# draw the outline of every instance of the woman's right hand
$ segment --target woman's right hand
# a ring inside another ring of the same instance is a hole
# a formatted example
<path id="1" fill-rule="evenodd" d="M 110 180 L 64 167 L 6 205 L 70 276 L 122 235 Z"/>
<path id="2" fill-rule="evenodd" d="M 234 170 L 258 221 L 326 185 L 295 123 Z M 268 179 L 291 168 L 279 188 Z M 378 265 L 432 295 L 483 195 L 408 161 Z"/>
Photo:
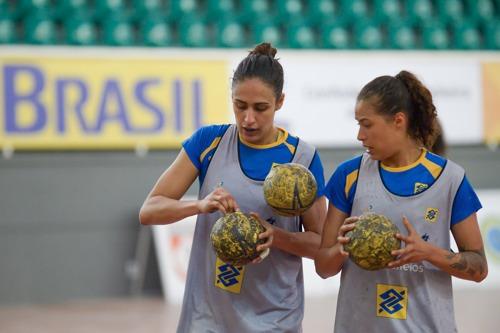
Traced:
<path id="1" fill-rule="evenodd" d="M 346 257 L 350 254 L 344 250 L 344 245 L 348 243 L 350 240 L 350 238 L 345 236 L 346 233 L 354 229 L 355 227 L 355 222 L 357 222 L 359 218 L 359 217 L 355 216 L 351 216 L 351 217 L 346 218 L 341 226 L 338 231 L 337 240 L 337 241 L 340 246 L 340 254 Z"/>
<path id="2" fill-rule="evenodd" d="M 240 209 L 236 201 L 232 195 L 226 190 L 222 187 L 218 186 L 208 195 L 203 199 L 198 202 L 198 206 L 200 213 L 212 213 L 218 210 L 224 214 L 239 211 Z"/>

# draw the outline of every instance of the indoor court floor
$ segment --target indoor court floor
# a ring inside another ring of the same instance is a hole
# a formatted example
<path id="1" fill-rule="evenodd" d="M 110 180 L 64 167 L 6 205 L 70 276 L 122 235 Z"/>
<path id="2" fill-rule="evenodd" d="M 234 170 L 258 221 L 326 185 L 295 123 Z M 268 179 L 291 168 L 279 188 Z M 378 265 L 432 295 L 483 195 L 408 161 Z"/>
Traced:
<path id="1" fill-rule="evenodd" d="M 148 332 L 161 333 L 175 332 L 176 325 L 180 310 L 179 306 L 166 304 L 162 298 L 140 298 L 84 300 L 47 305 L 17 306 L 0 306 L 0 333 L 7 333 L 144 333 Z M 459 332 L 472 333 L 500 333 L 500 290 L 484 290 L 466 289 L 455 291 L 455 312 Z M 319 333 L 333 332 L 334 317 L 337 300 L 333 297 L 327 298 L 307 298 L 306 303 L 306 311 L 303 326 L 304 333 L 314 332 Z"/>

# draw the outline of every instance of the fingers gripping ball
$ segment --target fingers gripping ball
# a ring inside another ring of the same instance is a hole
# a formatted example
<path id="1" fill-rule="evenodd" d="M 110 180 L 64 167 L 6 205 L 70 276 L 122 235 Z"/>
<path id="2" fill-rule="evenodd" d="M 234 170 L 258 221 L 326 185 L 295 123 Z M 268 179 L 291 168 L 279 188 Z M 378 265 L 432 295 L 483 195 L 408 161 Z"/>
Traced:
<path id="1" fill-rule="evenodd" d="M 280 215 L 287 216 L 297 216 L 303 214 L 307 209 L 311 207 L 315 200 L 317 192 L 317 184 L 313 174 L 305 167 L 299 164 L 293 163 L 288 163 L 284 164 L 277 164 L 272 167 L 263 184 L 264 196 L 267 203 L 270 206 Z"/>
<path id="2" fill-rule="evenodd" d="M 360 267 L 367 270 L 376 270 L 385 268 L 390 261 L 394 260 L 391 251 L 401 248 L 401 241 L 394 236 L 399 233 L 399 229 L 385 216 L 371 213 L 360 216 L 353 230 L 347 232 L 345 236 L 351 239 L 343 248 L 349 253 L 350 258 Z"/>
<path id="3" fill-rule="evenodd" d="M 265 243 L 265 239 L 259 239 L 258 235 L 266 230 L 257 219 L 251 216 L 239 212 L 229 213 L 218 219 L 212 228 L 210 235 L 213 247 L 218 257 L 225 262 L 237 266 L 246 264 L 257 258 L 260 254 L 256 249 L 257 245 Z"/>

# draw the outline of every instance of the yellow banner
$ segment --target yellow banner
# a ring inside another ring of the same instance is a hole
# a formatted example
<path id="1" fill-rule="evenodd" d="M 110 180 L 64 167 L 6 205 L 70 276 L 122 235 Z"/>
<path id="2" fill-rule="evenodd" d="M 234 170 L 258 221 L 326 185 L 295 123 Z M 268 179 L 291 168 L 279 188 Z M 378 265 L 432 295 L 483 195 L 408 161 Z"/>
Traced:
<path id="1" fill-rule="evenodd" d="M 484 112 L 484 134 L 487 143 L 500 143 L 500 66 L 500 62 L 494 63 L 484 63 L 482 66 L 483 90 Z"/>
<path id="2" fill-rule="evenodd" d="M 164 60 L 129 58 L 124 59 L 56 57 L 0 57 L 0 146 L 18 149 L 112 149 L 131 148 L 142 145 L 152 148 L 175 148 L 195 130 L 205 124 L 230 122 L 228 65 L 225 61 L 168 59 Z"/>

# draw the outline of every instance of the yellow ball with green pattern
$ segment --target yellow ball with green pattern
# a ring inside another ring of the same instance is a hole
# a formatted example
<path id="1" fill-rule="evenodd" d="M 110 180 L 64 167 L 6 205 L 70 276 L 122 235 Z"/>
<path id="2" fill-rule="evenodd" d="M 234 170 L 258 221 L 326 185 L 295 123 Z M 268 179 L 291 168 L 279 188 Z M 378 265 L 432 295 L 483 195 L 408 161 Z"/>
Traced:
<path id="1" fill-rule="evenodd" d="M 355 228 L 344 235 L 351 239 L 344 247 L 345 251 L 349 252 L 350 259 L 360 267 L 366 270 L 378 270 L 386 267 L 389 262 L 395 259 L 390 252 L 401 248 L 401 241 L 394 236 L 400 231 L 395 224 L 386 217 L 382 215 L 372 213 L 368 213 L 360 216 L 358 221 L 355 224 Z"/>
<path id="2" fill-rule="evenodd" d="M 265 239 L 258 239 L 259 234 L 266 230 L 257 219 L 250 215 L 247 215 L 241 212 L 235 212 L 226 214 L 217 220 L 212 228 L 210 236 L 212 244 L 217 256 L 224 262 L 237 266 L 245 265 L 260 255 L 256 248 L 260 244 L 265 243 Z"/>
<path id="3" fill-rule="evenodd" d="M 283 164 L 274 164 L 264 182 L 263 186 L 264 196 L 267 203 L 274 211 L 283 216 L 299 216 L 312 206 L 316 198 L 317 192 L 317 184 L 314 175 L 305 167 L 296 163 L 287 163 Z"/>

